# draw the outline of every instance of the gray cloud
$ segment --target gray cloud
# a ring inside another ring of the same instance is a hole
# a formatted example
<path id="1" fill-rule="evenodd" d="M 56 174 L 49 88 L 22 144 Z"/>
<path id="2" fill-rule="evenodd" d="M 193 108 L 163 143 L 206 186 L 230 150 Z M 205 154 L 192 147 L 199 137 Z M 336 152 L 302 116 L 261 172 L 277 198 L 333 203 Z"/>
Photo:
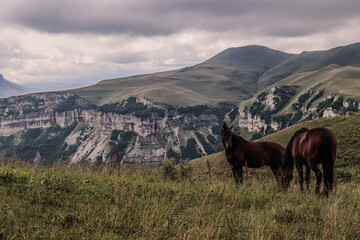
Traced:
<path id="1" fill-rule="evenodd" d="M 29 86 L 34 85 L 55 85 L 71 83 L 92 83 L 103 79 L 127 76 L 135 74 L 162 71 L 193 65 L 209 58 L 227 48 L 255 44 L 293 53 L 298 53 L 304 50 L 320 50 L 360 41 L 360 14 L 360 1 L 356 0 L 337 1 L 331 0 L 296 1 L 282 0 L 133 0 L 13 0 L 2 1 L 0 9 L 0 72 L 9 80 Z"/>
<path id="2" fill-rule="evenodd" d="M 127 53 L 125 52 L 119 53 L 116 52 L 114 53 L 107 54 L 101 57 L 101 60 L 115 63 L 122 64 L 126 64 L 130 63 L 146 61 L 146 59 L 143 55 L 142 57 L 142 53 L 135 53 L 137 52 L 131 53 Z"/>
<path id="3" fill-rule="evenodd" d="M 12 4 L 4 15 L 4 19 L 14 24 L 19 24 L 42 31 L 54 33 L 71 33 L 128 34 L 140 36 L 169 35 L 187 29 L 197 29 L 220 32 L 224 31 L 244 29 L 261 34 L 273 36 L 299 36 L 325 30 L 329 30 L 340 26 L 351 19 L 359 17 L 360 1 L 353 0 L 341 1 L 327 0 L 299 1 L 277 0 L 273 1 L 263 0 L 196 0 L 143 0 L 121 1 L 111 0 L 105 1 L 83 0 L 65 0 L 57 1 L 39 0 L 25 1 L 17 0 L 16 4 Z"/>

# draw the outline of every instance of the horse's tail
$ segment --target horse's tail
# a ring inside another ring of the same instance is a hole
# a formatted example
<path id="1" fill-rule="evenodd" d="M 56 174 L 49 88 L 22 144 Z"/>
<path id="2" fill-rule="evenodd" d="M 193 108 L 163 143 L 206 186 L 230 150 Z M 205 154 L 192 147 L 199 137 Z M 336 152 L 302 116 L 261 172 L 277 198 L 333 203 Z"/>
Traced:
<path id="1" fill-rule="evenodd" d="M 325 190 L 326 195 L 330 189 L 331 192 L 333 185 L 334 165 L 333 152 L 335 147 L 332 141 L 332 136 L 327 132 L 323 135 L 322 148 L 322 155 L 323 157 L 322 161 L 324 178 Z"/>

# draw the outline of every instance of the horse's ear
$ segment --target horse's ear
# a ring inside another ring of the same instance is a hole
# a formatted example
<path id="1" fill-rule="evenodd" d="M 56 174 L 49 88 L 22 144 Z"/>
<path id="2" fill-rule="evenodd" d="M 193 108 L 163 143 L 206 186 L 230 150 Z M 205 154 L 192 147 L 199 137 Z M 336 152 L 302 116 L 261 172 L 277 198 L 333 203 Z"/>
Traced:
<path id="1" fill-rule="evenodd" d="M 231 130 L 233 127 L 233 125 L 231 125 L 229 129 Z"/>
<path id="2" fill-rule="evenodd" d="M 226 123 L 224 121 L 223 128 L 225 129 L 229 128 L 228 127 Z"/>

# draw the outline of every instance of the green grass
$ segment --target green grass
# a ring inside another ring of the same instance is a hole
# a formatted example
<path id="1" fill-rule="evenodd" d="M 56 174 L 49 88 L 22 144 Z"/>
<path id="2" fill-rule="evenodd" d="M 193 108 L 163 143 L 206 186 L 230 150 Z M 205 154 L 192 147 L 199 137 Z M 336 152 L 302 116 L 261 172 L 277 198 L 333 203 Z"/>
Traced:
<path id="1" fill-rule="evenodd" d="M 314 90 L 320 90 L 325 89 L 327 94 L 335 93 L 339 93 L 349 97 L 353 97 L 360 98 L 360 67 L 348 66 L 342 67 L 335 65 L 331 65 L 319 70 L 297 74 L 276 83 L 274 86 L 287 85 L 295 85 L 299 86 L 303 89 L 307 89 L 310 87 Z"/>
<path id="2" fill-rule="evenodd" d="M 287 192 L 279 191 L 269 171 L 249 172 L 246 177 L 244 185 L 236 189 L 231 175 L 226 171 L 211 171 L 210 173 L 196 170 L 188 177 L 177 177 L 173 180 L 163 177 L 163 169 L 151 168 L 143 168 L 124 166 L 117 170 L 108 170 L 104 168 L 68 167 L 36 167 L 15 162 L 7 163 L 0 161 L 0 239 L 155 239 L 360 239 L 360 187 L 357 181 L 337 182 L 336 191 L 328 198 L 318 198 L 313 194 L 301 194 L 293 184 Z"/>
<path id="3" fill-rule="evenodd" d="M 14 161 L 10 162 L 0 161 L 0 239 L 175 239 L 338 239 L 360 239 L 360 172 L 359 143 L 360 117 L 338 117 L 327 119 L 320 119 L 302 123 L 268 136 L 261 140 L 272 140 L 285 145 L 294 131 L 302 127 L 311 128 L 321 126 L 328 127 L 334 131 L 337 136 L 339 144 L 335 173 L 335 189 L 329 198 L 317 197 L 314 193 L 314 177 L 313 173 L 310 193 L 300 193 L 297 176 L 286 193 L 279 189 L 269 169 L 245 169 L 244 184 L 236 189 L 232 175 L 223 153 L 218 153 L 204 158 L 191 161 L 190 165 L 193 170 L 188 176 L 181 176 L 181 165 L 176 167 L 175 171 L 168 165 L 164 168 L 149 168 L 124 165 L 115 170 L 102 166 L 98 167 L 64 166 L 40 167 Z"/>

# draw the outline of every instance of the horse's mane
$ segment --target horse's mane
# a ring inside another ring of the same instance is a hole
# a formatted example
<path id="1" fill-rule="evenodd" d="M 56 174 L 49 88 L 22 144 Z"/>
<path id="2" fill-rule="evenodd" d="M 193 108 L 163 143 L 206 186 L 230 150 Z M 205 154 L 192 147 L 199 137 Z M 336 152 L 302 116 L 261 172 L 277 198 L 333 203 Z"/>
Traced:
<path id="1" fill-rule="evenodd" d="M 243 137 L 237 135 L 233 133 L 232 132 L 233 137 L 232 138 L 232 145 L 234 149 L 240 142 L 242 142 L 246 141 L 246 140 L 242 138 Z"/>
<path id="2" fill-rule="evenodd" d="M 310 131 L 306 128 L 302 128 L 297 131 L 296 131 L 287 145 L 285 149 L 284 156 L 281 162 L 281 164 L 283 167 L 288 166 L 293 166 L 294 162 L 294 159 L 292 155 L 291 150 L 294 139 L 300 135 L 301 134 L 305 132 Z"/>

